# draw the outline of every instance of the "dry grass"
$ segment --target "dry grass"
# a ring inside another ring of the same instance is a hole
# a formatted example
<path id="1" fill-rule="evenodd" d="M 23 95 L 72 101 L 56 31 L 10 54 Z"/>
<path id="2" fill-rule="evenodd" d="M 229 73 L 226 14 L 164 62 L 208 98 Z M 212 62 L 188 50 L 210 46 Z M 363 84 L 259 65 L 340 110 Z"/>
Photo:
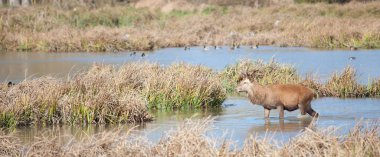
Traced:
<path id="1" fill-rule="evenodd" d="M 0 127 L 12 127 L 20 125 L 43 124 L 41 125 L 60 124 L 80 124 L 84 125 L 96 123 L 98 124 L 111 123 L 131 123 L 148 121 L 152 119 L 148 112 L 148 109 L 170 110 L 181 109 L 210 108 L 219 106 L 226 99 L 226 93 L 217 74 L 208 68 L 183 64 L 176 64 L 168 67 L 164 67 L 154 64 L 137 62 L 126 64 L 119 68 L 113 66 L 101 65 L 94 65 L 87 71 L 78 74 L 74 77 L 65 81 L 50 77 L 44 77 L 31 80 L 26 80 L 14 86 L 8 87 L 4 84 L 0 88 Z"/>
<path id="2" fill-rule="evenodd" d="M 337 129 L 332 128 L 320 129 L 316 129 L 312 127 L 307 127 L 289 142 L 280 147 L 272 143 L 279 143 L 272 139 L 251 136 L 246 139 L 242 149 L 236 149 L 234 143 L 230 142 L 224 138 L 214 138 L 205 135 L 211 128 L 213 122 L 209 119 L 204 119 L 195 121 L 189 120 L 180 125 L 177 129 L 169 132 L 157 143 L 152 143 L 145 138 L 131 134 L 131 130 L 126 132 L 116 131 L 110 131 L 87 137 L 80 139 L 68 136 L 66 141 L 57 135 L 40 137 L 30 145 L 24 145 L 15 137 L 11 135 L 1 134 L 0 151 L 0 156 L 42 156 L 343 156 L 379 156 L 380 152 L 379 148 L 380 144 L 379 128 L 376 122 L 368 127 L 362 123 L 357 124 L 356 127 L 352 128 L 349 134 L 340 136 L 335 133 Z"/>
<path id="3" fill-rule="evenodd" d="M 23 8 L 0 8 L 0 48 L 5 51 L 29 51 L 64 52 L 83 51 L 94 52 L 132 50 L 149 50 L 166 47 L 175 47 L 195 45 L 231 45 L 236 42 L 242 45 L 263 44 L 285 46 L 299 46 L 323 48 L 347 48 L 351 46 L 362 48 L 380 48 L 379 22 L 380 12 L 380 2 L 358 3 L 354 2 L 342 5 L 338 4 L 299 4 L 277 5 L 258 9 L 249 7 L 233 6 L 195 5 L 191 7 L 176 8 L 166 12 L 155 9 L 143 8 L 136 8 L 132 5 L 122 6 L 116 6 L 106 5 L 93 9 L 81 6 L 65 8 L 50 6 L 39 6 Z"/>
<path id="4" fill-rule="evenodd" d="M 373 95 L 380 96 L 380 93 L 377 91 L 380 91 L 380 78 L 376 80 L 372 80 L 372 81 L 367 87 L 368 96 L 369 95 Z"/>
<path id="5" fill-rule="evenodd" d="M 336 72 L 332 74 L 328 81 L 324 84 L 318 81 L 315 76 L 309 75 L 304 78 L 301 78 L 296 69 L 290 65 L 280 64 L 272 60 L 266 63 L 261 60 L 256 61 L 248 60 L 244 60 L 228 67 L 220 73 L 224 85 L 228 92 L 231 94 L 235 92 L 235 88 L 240 79 L 241 73 L 248 74 L 252 77 L 251 80 L 254 80 L 263 85 L 274 84 L 301 84 L 310 88 L 314 90 L 318 97 L 326 97 L 330 96 L 335 97 L 376 97 L 380 95 L 379 84 L 379 80 L 374 80 L 367 85 L 358 84 L 356 76 L 356 72 L 353 68 L 349 67 L 345 68 L 341 73 Z"/>
<path id="6" fill-rule="evenodd" d="M 346 67 L 341 74 L 335 73 L 334 73 L 328 81 L 326 85 L 327 88 L 331 90 L 333 96 L 334 95 L 339 95 L 343 97 L 361 97 L 365 95 L 366 95 L 365 87 L 360 85 L 356 82 L 356 73 L 354 69 L 350 67 Z"/>
<path id="7" fill-rule="evenodd" d="M 102 82 L 94 82 L 89 78 L 83 78 L 87 80 L 64 82 L 58 79 L 49 77 L 44 77 L 22 82 L 9 88 L 6 87 L 1 90 L 2 98 L 0 114 L 0 123 L 2 127 L 12 127 L 22 125 L 30 125 L 34 124 L 39 125 L 64 124 L 81 124 L 106 123 L 129 122 L 142 122 L 151 119 L 146 108 L 145 101 L 137 94 L 135 94 L 131 91 L 119 92 L 115 92 L 111 86 Z M 87 81 L 87 85 L 80 84 Z"/>
<path id="8" fill-rule="evenodd" d="M 277 63 L 273 60 L 267 63 L 261 61 L 242 60 L 219 73 L 203 66 L 196 66 L 180 63 L 165 67 L 145 62 L 134 62 L 125 64 L 120 67 L 108 65 L 94 65 L 87 71 L 80 73 L 65 81 L 50 77 L 43 77 L 24 81 L 8 88 L 6 84 L 0 84 L 0 126 L 5 127 L 12 127 L 22 125 L 81 124 L 85 125 L 96 123 L 131 123 L 152 120 L 147 110 L 180 110 L 203 109 L 219 107 L 229 94 L 234 94 L 235 88 L 240 78 L 241 73 L 249 73 L 252 79 L 263 85 L 274 84 L 302 84 L 314 90 L 319 97 L 325 96 L 344 97 L 376 97 L 380 95 L 379 80 L 374 80 L 367 85 L 363 85 L 356 82 L 355 70 L 349 67 L 344 69 L 342 73 L 334 73 L 325 84 L 319 82 L 311 76 L 304 78 L 300 77 L 295 68 L 289 65 Z"/>
<path id="9" fill-rule="evenodd" d="M 105 81 L 112 82 L 112 89 L 120 90 L 127 89 L 135 91 L 142 95 L 147 102 L 148 108 L 153 109 L 180 109 L 203 108 L 218 106 L 223 102 L 226 97 L 226 93 L 216 72 L 213 71 L 209 68 L 201 66 L 194 66 L 182 63 L 178 64 L 174 64 L 168 67 L 163 67 L 155 64 L 143 62 L 126 63 L 118 69 L 111 66 L 95 66 L 83 76 L 79 76 L 80 80 L 84 80 L 88 83 L 87 79 L 83 79 L 89 76 L 95 79 L 105 79 Z M 104 73 L 104 76 L 98 76 L 103 73 Z M 95 89 L 99 89 L 96 86 Z"/>
<path id="10" fill-rule="evenodd" d="M 262 60 L 258 60 L 254 61 L 248 59 L 237 62 L 236 64 L 227 67 L 221 72 L 221 76 L 223 79 L 228 92 L 234 92 L 238 82 L 241 78 L 240 79 L 241 74 L 247 74 L 252 77 L 251 79 L 259 83 L 264 85 L 271 84 L 281 84 L 296 83 L 300 82 L 301 78 L 297 73 L 296 69 L 290 65 L 281 64 L 277 62 L 273 59 L 267 63 Z"/>

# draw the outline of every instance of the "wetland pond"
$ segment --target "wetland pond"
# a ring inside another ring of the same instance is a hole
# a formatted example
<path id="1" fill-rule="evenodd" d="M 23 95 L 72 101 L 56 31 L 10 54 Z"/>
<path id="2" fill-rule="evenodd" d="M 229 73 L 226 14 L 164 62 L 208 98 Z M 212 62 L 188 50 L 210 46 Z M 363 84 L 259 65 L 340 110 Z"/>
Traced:
<path id="1" fill-rule="evenodd" d="M 303 48 L 283 48 L 267 46 L 263 46 L 258 49 L 251 49 L 244 47 L 232 51 L 227 47 L 206 51 L 201 47 L 192 47 L 188 52 L 181 48 L 170 48 L 162 49 L 152 52 L 145 52 L 146 56 L 141 57 L 143 51 L 131 56 L 131 52 L 107 53 L 27 53 L 23 52 L 15 53 L 0 53 L 0 78 L 1 82 L 13 81 L 17 82 L 35 77 L 50 75 L 58 77 L 64 77 L 72 75 L 79 71 L 87 68 L 96 63 L 120 65 L 132 61 L 145 61 L 154 62 L 164 65 L 180 62 L 207 66 L 219 71 L 227 66 L 235 63 L 239 60 L 248 58 L 253 60 L 262 59 L 267 62 L 274 57 L 277 62 L 294 65 L 303 77 L 309 73 L 316 73 L 323 82 L 335 71 L 341 71 L 348 66 L 354 67 L 357 71 L 357 78 L 360 83 L 366 84 L 369 78 L 380 78 L 380 50 L 361 50 L 357 51 L 339 50 L 319 50 Z M 137 127 L 135 133 L 142 134 L 155 143 L 170 129 L 174 129 L 187 118 L 193 117 L 195 119 L 211 116 L 214 120 L 212 130 L 207 133 L 211 136 L 219 137 L 227 134 L 227 138 L 241 145 L 249 135 L 270 136 L 280 141 L 286 142 L 297 134 L 310 124 L 311 118 L 299 117 L 299 111 L 286 112 L 283 120 L 278 119 L 277 111 L 271 111 L 271 119 L 264 119 L 263 108 L 257 105 L 253 105 L 244 97 L 230 97 L 223 103 L 222 108 L 208 111 L 166 112 L 161 111 L 153 113 L 155 120 Z M 360 120 L 378 120 L 380 116 L 380 99 L 372 98 L 356 99 L 320 98 L 312 101 L 312 106 L 321 115 L 315 125 L 319 128 L 325 128 L 331 126 L 335 126 L 340 128 L 337 133 L 346 133 Z M 64 126 L 56 128 L 48 127 L 43 128 L 37 127 L 18 127 L 15 132 L 16 136 L 26 143 L 31 142 L 34 136 L 50 130 L 57 130 L 62 134 L 71 134 L 75 136 L 86 135 L 108 130 L 115 130 L 116 126 L 91 126 L 82 128 L 77 126 Z M 125 124 L 123 128 L 134 127 Z"/>

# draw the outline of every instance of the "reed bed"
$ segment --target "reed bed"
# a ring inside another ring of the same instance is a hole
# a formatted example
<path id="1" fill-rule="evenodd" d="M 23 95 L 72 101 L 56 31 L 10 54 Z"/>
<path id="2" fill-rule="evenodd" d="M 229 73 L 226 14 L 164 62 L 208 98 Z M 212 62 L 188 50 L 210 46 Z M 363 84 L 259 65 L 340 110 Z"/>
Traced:
<path id="1" fill-rule="evenodd" d="M 367 126 L 362 123 L 358 123 L 347 135 L 336 135 L 337 128 L 332 127 L 321 129 L 317 129 L 313 126 L 307 127 L 289 142 L 281 146 L 275 145 L 278 141 L 268 138 L 264 138 L 256 136 L 251 136 L 246 139 L 241 149 L 237 149 L 235 144 L 224 137 L 215 138 L 205 134 L 212 129 L 212 120 L 208 119 L 202 119 L 200 120 L 187 120 L 176 129 L 168 132 L 161 139 L 158 143 L 154 143 L 141 136 L 133 135 L 131 130 L 125 132 L 117 131 L 111 131 L 89 136 L 81 139 L 78 139 L 71 136 L 66 136 L 64 141 L 59 135 L 47 136 L 42 135 L 29 145 L 23 144 L 14 136 L 1 133 L 0 152 L 0 156 L 275 156 L 360 156 L 380 156 L 379 148 L 380 144 L 379 128 L 376 121 L 373 125 Z"/>
<path id="2" fill-rule="evenodd" d="M 81 51 L 94 52 L 136 50 L 150 50 L 167 47 L 177 47 L 201 45 L 231 45 L 235 44 L 246 45 L 260 44 L 261 45 L 300 46 L 322 48 L 348 48 L 352 46 L 360 48 L 380 48 L 379 20 L 380 1 L 363 3 L 354 2 L 345 4 L 298 4 L 276 5 L 262 8 L 228 5 L 224 6 L 200 4 L 198 5 L 186 2 L 167 4 L 160 9 L 155 7 L 162 6 L 153 4 L 141 5 L 136 4 L 120 5 L 104 5 L 94 8 L 79 5 L 70 7 L 58 7 L 54 5 L 38 5 L 29 7 L 11 8 L 4 7 L 0 9 L 0 48 L 4 51 L 73 52 Z"/>
<path id="3" fill-rule="evenodd" d="M 211 69 L 203 66 L 197 66 L 181 63 L 176 64 L 166 67 L 158 66 L 160 65 L 144 62 L 136 62 L 132 63 L 128 63 L 122 66 L 117 70 L 107 70 L 111 72 L 106 76 L 112 76 L 108 79 L 114 79 L 116 83 L 114 88 L 124 89 L 125 88 L 134 90 L 141 94 L 147 102 L 148 108 L 151 109 L 167 110 L 180 109 L 205 108 L 218 106 L 226 99 L 226 93 L 224 88 L 217 73 Z M 99 69 L 107 68 L 107 66 L 103 67 L 99 67 Z"/>
<path id="4" fill-rule="evenodd" d="M 372 80 L 366 85 L 358 84 L 356 76 L 356 71 L 351 67 L 347 67 L 341 72 L 336 72 L 332 74 L 326 83 L 322 83 L 317 80 L 315 76 L 309 75 L 304 78 L 300 77 L 297 71 L 293 66 L 285 64 L 280 64 L 273 59 L 266 63 L 261 60 L 254 61 L 250 60 L 242 60 L 233 65 L 231 65 L 226 68 L 220 73 L 224 86 L 230 94 L 234 94 L 234 90 L 241 78 L 242 74 L 248 74 L 251 80 L 255 81 L 262 85 L 279 84 L 300 84 L 308 87 L 314 90 L 318 97 L 376 97 L 380 96 L 379 84 L 379 80 Z"/>
<path id="5" fill-rule="evenodd" d="M 261 61 L 243 60 L 227 67 L 222 72 L 216 72 L 209 68 L 181 63 L 175 64 L 165 67 L 157 64 L 145 62 L 134 62 L 125 64 L 119 67 L 95 64 L 88 70 L 77 74 L 73 77 L 65 80 L 49 77 L 43 77 L 25 81 L 9 87 L 5 84 L 0 85 L 0 127 L 11 127 L 25 125 L 82 124 L 137 123 L 151 120 L 152 118 L 148 111 L 185 110 L 218 108 L 228 95 L 238 94 L 234 91 L 242 73 L 249 74 L 251 80 L 256 80 L 260 85 L 281 84 L 300 84 L 313 89 L 318 97 L 380 97 L 380 86 L 379 79 L 371 81 L 366 85 L 357 83 L 355 70 L 349 66 L 340 73 L 335 73 L 324 83 L 318 82 L 315 77 L 309 76 L 302 78 L 293 66 L 279 63 L 274 60 L 267 62 Z"/>
<path id="6" fill-rule="evenodd" d="M 168 67 L 164 67 L 154 64 L 142 62 L 124 64 L 120 68 L 108 65 L 94 65 L 87 71 L 78 74 L 66 81 L 50 77 L 43 77 L 30 80 L 26 80 L 16 85 L 9 87 L 3 84 L 0 88 L 0 127 L 11 127 L 23 125 L 81 124 L 84 125 L 91 124 L 128 123 L 135 123 L 149 121 L 152 117 L 147 110 L 169 110 L 209 108 L 220 106 L 226 97 L 226 93 L 217 74 L 210 69 L 200 66 L 193 66 L 185 64 L 175 64 Z"/>
<path id="7" fill-rule="evenodd" d="M 91 84 L 84 85 L 79 82 L 64 82 L 58 79 L 50 77 L 44 77 L 22 82 L 10 88 L 6 87 L 1 90 L 2 98 L 0 114 L 0 121 L 1 127 L 13 127 L 23 125 L 44 125 L 67 124 L 95 124 L 125 122 L 141 122 L 150 120 L 151 116 L 148 114 L 144 100 L 138 95 L 131 92 L 122 92 L 116 93 L 108 86 L 102 82 L 90 82 L 90 79 L 84 78 Z"/>

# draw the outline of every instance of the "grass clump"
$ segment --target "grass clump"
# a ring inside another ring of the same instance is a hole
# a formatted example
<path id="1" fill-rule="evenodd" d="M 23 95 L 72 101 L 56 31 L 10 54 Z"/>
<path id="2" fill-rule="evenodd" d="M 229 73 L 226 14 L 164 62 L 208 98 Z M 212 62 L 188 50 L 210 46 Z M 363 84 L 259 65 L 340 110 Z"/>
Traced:
<path id="1" fill-rule="evenodd" d="M 218 106 L 225 100 L 226 96 L 225 90 L 221 84 L 216 72 L 215 72 L 208 68 L 201 66 L 194 66 L 182 63 L 178 64 L 174 64 L 168 67 L 161 67 L 156 64 L 136 62 L 138 63 L 129 63 L 124 65 L 119 69 L 118 76 L 121 81 L 120 84 L 129 84 L 133 86 L 128 87 L 140 92 L 148 103 L 148 107 L 151 109 L 169 109 L 167 110 L 180 109 L 205 108 Z"/>
<path id="2" fill-rule="evenodd" d="M 109 66 L 100 66 L 95 69 L 99 70 L 95 74 L 106 72 L 105 76 L 93 76 L 93 78 L 106 78 L 107 81 L 114 81 L 115 83 L 112 88 L 116 90 L 128 89 L 139 93 L 147 102 L 148 108 L 153 109 L 167 110 L 180 109 L 205 108 L 218 106 L 226 99 L 226 94 L 222 85 L 221 84 L 216 72 L 212 71 L 212 69 L 201 66 L 195 66 L 181 63 L 179 64 L 174 64 L 167 67 L 160 66 L 156 64 L 144 62 L 136 62 L 122 65 L 119 69 Z M 95 87 L 98 91 L 100 89 Z M 87 73 L 90 74 L 91 70 Z"/>
<path id="3" fill-rule="evenodd" d="M 336 134 L 337 129 L 331 127 L 324 129 L 317 129 L 312 126 L 307 127 L 289 142 L 281 146 L 275 145 L 280 142 L 269 138 L 262 138 L 255 136 L 251 136 L 246 139 L 241 149 L 237 149 L 233 142 L 225 138 L 213 138 L 206 135 L 211 128 L 212 124 L 212 120 L 208 119 L 200 120 L 187 120 L 176 129 L 168 132 L 157 144 L 149 141 L 144 137 L 137 135 L 131 134 L 131 129 L 126 132 L 114 131 L 105 132 L 87 137 L 78 140 L 70 136 L 66 137 L 70 140 L 62 140 L 56 133 L 49 136 L 42 135 L 30 145 L 24 145 L 15 137 L 11 135 L 5 135 L 2 131 L 0 134 L 0 151 L 0 155 L 16 156 L 22 154 L 25 156 L 121 156 L 219 156 L 269 156 L 273 157 L 282 156 L 337 156 L 341 157 L 348 156 L 380 156 L 380 151 L 378 148 L 380 145 L 379 127 L 375 124 L 365 127 L 361 122 L 351 129 L 349 133 L 341 136 Z"/>
<path id="4" fill-rule="evenodd" d="M 250 79 L 254 80 L 263 85 L 272 84 L 279 84 L 298 83 L 301 79 L 296 70 L 293 66 L 289 65 L 283 65 L 279 63 L 273 59 L 266 63 L 262 60 L 258 60 L 254 61 L 250 60 L 243 60 L 231 66 L 226 67 L 221 73 L 221 77 L 228 92 L 230 93 L 234 92 L 241 75 L 242 73 L 247 74 L 253 78 Z"/>
<path id="5" fill-rule="evenodd" d="M 168 67 L 163 67 L 156 64 L 138 62 L 126 64 L 118 68 L 113 66 L 105 65 L 94 65 L 87 71 L 78 74 L 74 77 L 65 81 L 50 77 L 45 77 L 24 81 L 14 86 L 8 87 L 4 85 L 0 87 L 0 127 L 12 127 L 22 125 L 27 125 L 38 124 L 42 125 L 63 124 L 80 124 L 84 125 L 93 124 L 126 123 L 132 123 L 148 121 L 152 119 L 147 109 L 170 110 L 182 110 L 200 108 L 208 108 L 217 107 L 222 104 L 226 97 L 226 93 L 216 72 L 206 67 L 183 64 L 175 64 Z"/>
<path id="6" fill-rule="evenodd" d="M 143 122 L 150 118 L 146 110 L 146 103 L 142 97 L 138 93 L 128 89 L 118 87 L 114 78 L 114 67 L 94 65 L 90 70 L 77 76 L 73 81 L 70 81 L 70 89 L 67 95 L 64 96 L 61 103 L 68 104 L 67 107 L 72 107 L 67 109 L 71 115 L 68 120 L 71 123 L 83 123 L 87 124 L 96 123 L 112 123 L 135 122 Z"/>
<path id="7" fill-rule="evenodd" d="M 202 66 L 192 66 L 184 64 L 175 64 L 165 69 L 164 71 L 156 73 L 151 74 L 157 76 L 152 76 L 147 79 L 146 87 L 143 91 L 143 95 L 145 95 L 149 103 L 149 108 L 160 109 L 176 109 L 181 108 L 185 109 L 214 107 L 218 106 L 226 99 L 226 94 L 223 87 L 220 82 L 221 82 L 217 76 L 217 74 L 210 69 Z"/>
<path id="8" fill-rule="evenodd" d="M 368 84 L 366 89 L 368 93 L 368 95 L 375 96 L 380 96 L 380 79 L 376 79 L 378 80 L 373 80 Z"/>
<path id="9" fill-rule="evenodd" d="M 279 84 L 301 84 L 314 90 L 318 97 L 375 97 L 380 95 L 379 81 L 377 80 L 370 81 L 368 85 L 359 84 L 356 79 L 356 71 L 351 67 L 347 67 L 340 73 L 333 73 L 326 83 L 322 83 L 315 79 L 312 75 L 308 75 L 304 78 L 301 77 L 293 66 L 279 63 L 273 60 L 266 63 L 261 60 L 254 61 L 250 60 L 243 60 L 231 66 L 226 67 L 220 74 L 224 86 L 229 94 L 233 94 L 241 75 L 246 74 L 251 77 L 250 79 L 255 81 L 262 85 Z"/>
<path id="10" fill-rule="evenodd" d="M 66 88 L 63 82 L 53 78 L 49 77 L 45 77 L 41 78 L 28 81 L 24 81 L 17 85 L 10 88 L 3 88 L 4 97 L 3 98 L 3 102 L 0 104 L 2 108 L 0 112 L 2 116 L 2 127 L 9 127 L 17 125 L 27 125 L 35 123 L 45 123 L 47 124 L 60 123 L 60 113 L 58 105 L 59 98 L 66 92 Z"/>
<path id="11" fill-rule="evenodd" d="M 334 73 L 328 81 L 327 80 L 326 87 L 330 90 L 332 95 L 342 97 L 362 97 L 366 95 L 367 94 L 364 87 L 360 85 L 356 82 L 356 73 L 354 69 L 350 67 L 346 67 L 340 75 L 338 73 Z"/>
<path id="12" fill-rule="evenodd" d="M 142 122 L 150 119 L 146 109 L 145 102 L 135 94 L 124 92 L 117 93 L 111 90 L 111 84 L 106 84 L 100 81 L 96 82 L 90 78 L 83 77 L 82 79 L 68 82 L 64 82 L 58 79 L 50 77 L 44 77 L 22 82 L 9 88 L 2 89 L 3 94 L 3 102 L 0 104 L 1 108 L 0 113 L 1 116 L 0 121 L 1 127 L 11 127 L 23 125 L 43 125 L 66 124 L 96 124 L 131 122 Z"/>

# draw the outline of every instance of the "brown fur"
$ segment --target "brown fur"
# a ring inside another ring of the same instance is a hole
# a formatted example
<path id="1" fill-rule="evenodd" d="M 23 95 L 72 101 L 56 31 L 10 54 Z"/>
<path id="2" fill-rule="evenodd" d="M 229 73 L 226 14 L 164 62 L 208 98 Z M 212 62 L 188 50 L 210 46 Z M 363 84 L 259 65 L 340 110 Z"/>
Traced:
<path id="1" fill-rule="evenodd" d="M 265 117 L 269 117 L 270 109 L 278 109 L 280 114 L 280 118 L 283 118 L 284 114 L 284 110 L 291 111 L 298 109 L 300 109 L 301 114 L 304 115 L 307 113 L 311 116 L 318 116 L 318 113 L 314 111 L 311 107 L 311 102 L 314 96 L 314 92 L 310 89 L 306 87 L 300 85 L 290 84 L 282 84 L 262 86 L 255 82 L 252 82 L 248 79 L 243 79 L 239 84 L 236 89 L 239 92 L 247 92 L 248 97 L 253 104 L 257 104 L 263 106 L 265 110 Z"/>

